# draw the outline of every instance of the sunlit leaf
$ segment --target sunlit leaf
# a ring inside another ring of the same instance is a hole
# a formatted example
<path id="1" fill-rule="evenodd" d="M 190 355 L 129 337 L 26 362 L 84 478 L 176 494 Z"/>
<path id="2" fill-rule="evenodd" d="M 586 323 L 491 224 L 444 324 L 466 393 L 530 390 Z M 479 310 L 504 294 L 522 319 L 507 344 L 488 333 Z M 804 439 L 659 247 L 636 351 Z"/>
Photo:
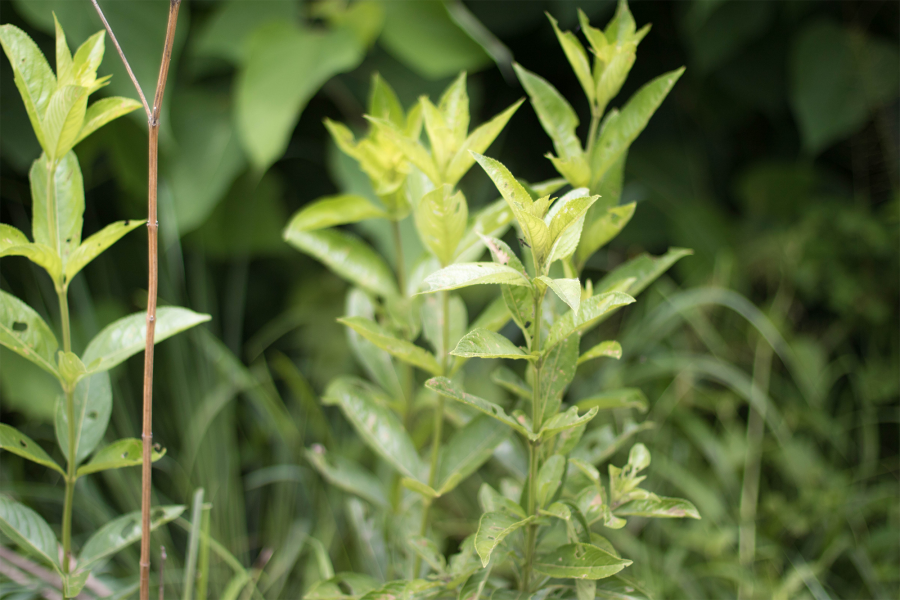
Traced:
<path id="1" fill-rule="evenodd" d="M 549 349 L 574 333 L 581 333 L 589 329 L 598 322 L 603 315 L 616 308 L 630 304 L 635 301 L 633 297 L 621 292 L 610 292 L 603 294 L 598 294 L 581 302 L 578 314 L 573 311 L 568 312 L 556 321 L 550 330 L 545 349 Z"/>
<path id="2" fill-rule="evenodd" d="M 146 313 L 136 313 L 116 321 L 105 328 L 92 339 L 83 353 L 82 360 L 87 367 L 89 374 L 109 370 L 145 348 L 146 328 Z M 211 319 L 210 315 L 197 313 L 186 308 L 166 306 L 157 309 L 154 336 L 154 343 L 158 343 L 174 335 Z"/>
<path id="3" fill-rule="evenodd" d="M 558 413 L 546 422 L 541 429 L 541 435 L 547 437 L 563 431 L 577 427 L 592 420 L 598 412 L 597 408 L 591 408 L 583 414 L 579 416 L 577 406 L 573 406 L 564 412 Z"/>
<path id="4" fill-rule="evenodd" d="M 107 427 L 112 409 L 112 394 L 109 374 L 104 371 L 82 378 L 76 385 L 73 397 L 73 407 L 76 455 L 76 463 L 83 461 L 93 450 L 102 439 Z M 68 415 L 65 398 L 59 397 L 54 421 L 58 444 L 64 456 L 69 457 L 69 440 Z"/>
<path id="5" fill-rule="evenodd" d="M 539 506 L 546 506 L 553 498 L 562 482 L 562 478 L 565 471 L 566 463 L 565 457 L 558 454 L 554 454 L 545 461 L 538 472 L 536 484 L 536 500 Z"/>
<path id="6" fill-rule="evenodd" d="M 575 131 L 579 123 L 576 113 L 569 103 L 551 84 L 541 77 L 525 69 L 517 64 L 513 65 L 520 81 L 528 94 L 532 104 L 544 130 L 550 136 L 558 157 L 564 159 L 577 158 L 583 156 L 583 149 Z"/>
<path id="7" fill-rule="evenodd" d="M 465 140 L 451 160 L 445 171 L 445 180 L 452 185 L 456 184 L 475 162 L 472 152 L 483 154 L 503 129 L 511 117 L 522 103 L 520 100 L 473 131 Z"/>
<path id="8" fill-rule="evenodd" d="M 620 389 L 612 390 L 591 396 L 578 401 L 576 405 L 581 409 L 585 410 L 596 407 L 600 410 L 605 410 L 621 408 L 635 408 L 642 412 L 646 412 L 648 404 L 647 398 L 639 388 L 622 388 Z"/>
<path id="9" fill-rule="evenodd" d="M 697 519 L 701 518 L 695 506 L 687 500 L 677 498 L 655 497 L 651 498 L 633 500 L 616 508 L 613 512 L 618 516 L 638 516 L 652 518 L 690 518 Z"/>
<path id="10" fill-rule="evenodd" d="M 353 194 L 343 194 L 321 198 L 305 206 L 293 216 L 287 227 L 288 230 L 297 231 L 311 231 L 377 218 L 385 218 L 387 214 L 367 199 L 361 196 Z"/>
<path id="11" fill-rule="evenodd" d="M 569 279 L 559 278 L 561 279 L 552 279 L 546 276 L 540 276 L 535 279 L 542 281 L 546 285 L 577 314 L 580 306 L 581 298 L 581 286 L 577 278 Z"/>
<path id="12" fill-rule="evenodd" d="M 622 355 L 622 348 L 618 341 L 611 341 L 607 340 L 599 343 L 581 355 L 578 359 L 577 364 L 581 364 L 592 359 L 600 357 L 608 357 L 616 359 L 620 359 Z"/>
<path id="13" fill-rule="evenodd" d="M 476 263 L 461 263 L 453 264 L 434 273 L 425 278 L 424 283 L 428 285 L 427 292 L 432 292 L 456 289 L 473 285 L 486 284 L 504 284 L 530 287 L 530 282 L 521 272 L 511 267 L 491 262 L 480 262 Z"/>
<path id="14" fill-rule="evenodd" d="M 51 165 L 45 154 L 34 162 L 29 174 L 33 203 L 33 212 L 32 231 L 34 242 L 49 247 L 59 254 L 64 269 L 70 257 L 77 249 L 81 241 L 84 207 L 84 189 L 81 171 L 77 158 L 74 153 L 70 152 L 58 159 L 55 169 L 51 173 Z"/>
<path id="15" fill-rule="evenodd" d="M 78 272 L 127 233 L 147 223 L 145 220 L 127 220 L 112 223 L 82 242 L 68 260 L 65 269 L 65 281 L 70 282 Z"/>
<path id="16" fill-rule="evenodd" d="M 580 242 L 576 251 L 576 261 L 582 265 L 591 255 L 615 237 L 620 232 L 633 216 L 636 204 L 633 202 L 625 205 L 609 207 L 606 212 L 590 222 L 586 219 L 581 234 Z"/>
<path id="17" fill-rule="evenodd" d="M 458 191 L 454 194 L 451 185 L 445 184 L 424 195 L 419 202 L 414 214 L 417 232 L 424 245 L 445 265 L 451 263 L 460 240 L 465 232 L 468 215 L 468 209 L 465 197 Z"/>
<path id="18" fill-rule="evenodd" d="M 83 124 L 87 108 L 88 94 L 88 88 L 76 85 L 60 86 L 54 91 L 42 120 L 43 137 L 47 145 L 47 155 L 57 161 L 72 149 Z"/>
<path id="19" fill-rule="evenodd" d="M 133 466 L 142 465 L 142 441 L 135 438 L 126 438 L 118 440 L 96 452 L 90 461 L 79 467 L 76 473 L 77 477 L 101 471 Z M 167 454 L 164 447 L 161 451 L 151 449 L 151 462 L 155 462 Z"/>
<path id="20" fill-rule="evenodd" d="M 0 25 L 0 41 L 12 67 L 16 86 L 19 90 L 34 131 L 41 146 L 46 150 L 41 119 L 57 86 L 57 80 L 47 61 L 38 47 L 27 34 L 13 24 Z"/>
<path id="21" fill-rule="evenodd" d="M 60 279 L 61 271 L 61 261 L 56 252 L 46 245 L 30 242 L 24 233 L 11 226 L 0 223 L 0 257 L 9 256 L 19 256 L 26 257 L 32 262 L 45 269 L 55 282 Z"/>
<path id="22" fill-rule="evenodd" d="M 682 258 L 693 254 L 693 250 L 677 248 L 671 248 L 665 255 L 654 257 L 647 254 L 642 254 L 621 265 L 608 274 L 595 285 L 594 289 L 600 294 L 612 289 L 630 278 L 635 279 L 628 286 L 626 290 L 629 295 L 636 296 L 672 266 L 676 262 Z"/>
<path id="23" fill-rule="evenodd" d="M 73 145 L 77 144 L 99 128 L 115 119 L 141 108 L 141 103 L 133 99 L 121 97 L 109 97 L 98 100 L 88 107 L 85 113 L 83 123 Z"/>

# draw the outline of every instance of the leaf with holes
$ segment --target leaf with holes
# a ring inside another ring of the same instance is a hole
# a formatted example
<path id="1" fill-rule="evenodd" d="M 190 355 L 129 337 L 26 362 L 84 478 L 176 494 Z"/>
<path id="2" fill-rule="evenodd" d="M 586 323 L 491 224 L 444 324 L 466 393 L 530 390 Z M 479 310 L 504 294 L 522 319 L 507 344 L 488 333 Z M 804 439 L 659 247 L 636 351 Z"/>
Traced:
<path id="1" fill-rule="evenodd" d="M 0 531 L 13 542 L 23 548 L 27 553 L 35 555 L 54 568 L 57 572 L 61 572 L 57 557 L 59 553 L 56 537 L 48 524 L 33 510 L 7 497 L 0 495 Z"/>
<path id="2" fill-rule="evenodd" d="M 0 289 L 0 343 L 10 349 L 31 361 L 55 376 L 59 377 L 56 361 L 56 355 L 58 344 L 50 328 L 38 314 L 29 306 L 14 296 Z"/>
<path id="3" fill-rule="evenodd" d="M 400 360 L 416 366 L 433 374 L 441 373 L 441 368 L 433 354 L 422 348 L 412 343 L 394 336 L 385 331 L 375 322 L 364 317 L 342 317 L 337 321 L 349 327 L 366 339 L 389 353 Z"/>
<path id="4" fill-rule="evenodd" d="M 0 424 L 0 449 L 10 452 L 37 463 L 55 470 L 65 477 L 65 471 L 35 442 L 28 437 L 9 425 L 4 424 Z"/>
<path id="5" fill-rule="evenodd" d="M 482 412 L 514 429 L 522 435 L 532 440 L 536 440 L 538 436 L 530 430 L 526 424 L 508 415 L 503 408 L 492 402 L 464 392 L 454 385 L 452 381 L 444 377 L 437 377 L 429 380 L 425 383 L 426 387 L 444 396 L 462 403 Z"/>
<path id="6" fill-rule="evenodd" d="M 534 521 L 537 517 L 533 515 L 523 519 L 505 512 L 487 512 L 481 516 L 475 539 L 475 548 L 485 568 L 488 564 L 493 550 L 509 535 L 520 528 Z"/>
<path id="7" fill-rule="evenodd" d="M 75 447 L 76 451 L 76 463 L 82 462 L 93 450 L 102 439 L 108 424 L 112 408 L 112 395 L 109 374 L 105 372 L 99 372 L 81 379 L 76 386 L 73 398 L 74 429 L 76 433 Z M 69 440 L 68 417 L 65 398 L 61 397 L 57 403 L 55 418 L 56 437 L 63 454 L 68 460 L 69 454 Z"/>
<path id="8" fill-rule="evenodd" d="M 451 353 L 451 355 L 465 357 L 496 358 L 521 359 L 534 360 L 538 357 L 526 353 L 520 348 L 512 343 L 503 335 L 484 329 L 474 329 L 463 337 Z"/>
<path id="9" fill-rule="evenodd" d="M 82 359 L 90 374 L 109 370 L 145 348 L 146 328 L 146 313 L 135 313 L 116 321 L 105 328 L 91 340 L 83 354 Z M 159 343 L 174 335 L 211 319 L 210 315 L 197 313 L 186 308 L 166 306 L 157 309 L 154 342 Z"/>
<path id="10" fill-rule="evenodd" d="M 77 570 L 83 572 L 95 563 L 107 557 L 112 556 L 141 538 L 141 511 L 135 511 L 109 522 L 94 533 L 84 545 L 77 561 Z M 179 517 L 186 509 L 183 505 L 156 506 L 151 510 L 150 519 L 150 527 L 151 531 Z"/>
<path id="11" fill-rule="evenodd" d="M 608 552 L 590 544 L 568 544 L 558 548 L 554 551 L 540 556 L 535 561 L 534 569 L 541 574 L 557 578 L 585 579 L 594 580 L 609 577 L 632 564 L 632 561 L 621 559 Z"/>
<path id="12" fill-rule="evenodd" d="M 135 438 L 125 438 L 117 441 L 97 451 L 89 462 L 79 467 L 76 473 L 77 477 L 101 471 L 140 465 L 142 461 L 142 441 Z M 164 447 L 161 451 L 151 450 L 151 461 L 155 462 L 167 454 Z"/>

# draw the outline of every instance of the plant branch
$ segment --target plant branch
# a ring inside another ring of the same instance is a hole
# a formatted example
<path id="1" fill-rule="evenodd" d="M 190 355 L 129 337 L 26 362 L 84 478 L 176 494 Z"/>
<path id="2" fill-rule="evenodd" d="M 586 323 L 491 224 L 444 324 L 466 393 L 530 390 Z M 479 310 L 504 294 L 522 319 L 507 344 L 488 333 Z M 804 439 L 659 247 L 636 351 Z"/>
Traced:
<path id="1" fill-rule="evenodd" d="M 152 113 L 150 108 L 135 75 L 134 74 L 117 39 L 112 30 L 97 0 L 91 0 L 108 34 L 113 42 L 124 65 L 141 99 L 148 121 L 152 118 Z"/>

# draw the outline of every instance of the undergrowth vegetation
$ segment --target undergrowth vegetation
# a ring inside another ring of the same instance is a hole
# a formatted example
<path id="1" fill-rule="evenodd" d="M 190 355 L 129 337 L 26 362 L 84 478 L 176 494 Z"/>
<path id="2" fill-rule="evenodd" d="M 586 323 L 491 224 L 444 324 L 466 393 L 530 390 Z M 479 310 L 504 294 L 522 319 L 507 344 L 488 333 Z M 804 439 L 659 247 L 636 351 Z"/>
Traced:
<path id="1" fill-rule="evenodd" d="M 152 593 L 185 598 L 373 598 L 387 596 L 477 598 L 889 598 L 898 591 L 898 312 L 898 38 L 896 5 L 866 3 L 545 3 L 194 1 L 183 5 L 160 132 L 160 305 L 156 341 L 190 328 L 157 348 Z M 105 35 L 88 1 L 16 0 L 4 6 L 0 74 L 0 301 L 0 598 L 136 597 L 140 527 L 140 366 L 146 298 L 145 243 L 146 137 L 126 71 L 104 54 Z M 102 3 L 140 83 L 155 82 L 168 0 Z"/>

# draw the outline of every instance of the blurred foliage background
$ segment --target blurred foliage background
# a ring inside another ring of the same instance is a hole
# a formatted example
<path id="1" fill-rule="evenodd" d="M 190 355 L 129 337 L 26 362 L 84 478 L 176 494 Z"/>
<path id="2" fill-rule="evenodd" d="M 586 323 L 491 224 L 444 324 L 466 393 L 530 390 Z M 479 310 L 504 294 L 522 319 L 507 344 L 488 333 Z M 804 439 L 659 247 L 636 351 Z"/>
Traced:
<path id="1" fill-rule="evenodd" d="M 608 386 L 639 388 L 649 399 L 651 428 L 637 428 L 622 414 L 604 435 L 646 443 L 654 457 L 649 481 L 696 504 L 703 521 L 636 523 L 610 537 L 636 563 L 628 571 L 658 597 L 896 597 L 900 586 L 898 427 L 900 420 L 900 243 L 898 2 L 770 2 L 693 0 L 632 3 L 637 24 L 653 23 L 620 100 L 657 74 L 687 64 L 686 73 L 629 154 L 623 202 L 638 201 L 635 218 L 607 251 L 595 257 L 585 274 L 595 279 L 635 254 L 679 245 L 696 250 L 647 293 L 646 300 L 603 326 L 623 342 L 623 360 L 580 369 L 573 391 L 577 398 Z M 563 29 L 577 29 L 576 7 L 603 24 L 614 11 L 614 2 L 374 1 L 340 3 L 281 0 L 185 1 L 162 118 L 160 208 L 160 300 L 214 315 L 209 327 L 166 342 L 158 348 L 154 435 L 169 451 L 154 471 L 155 502 L 188 503 L 197 486 L 206 489 L 214 537 L 247 569 L 266 598 L 296 598 L 321 575 L 316 553 L 327 548 L 338 570 L 371 571 L 376 552 L 361 541 L 369 524 L 306 464 L 302 451 L 313 443 L 342 444 L 346 452 L 365 452 L 338 413 L 321 407 L 316 396 L 333 376 L 356 369 L 340 324 L 345 284 L 281 241 L 288 216 L 313 198 L 340 190 L 371 194 L 366 179 L 330 142 L 321 120 L 327 116 L 361 130 L 371 74 L 380 72 L 408 107 L 423 93 L 435 98 L 459 70 L 467 70 L 475 124 L 525 95 L 511 72 L 512 59 L 545 76 L 569 99 L 582 97 L 543 12 L 554 14 Z M 138 111 L 104 128 L 77 148 L 87 192 L 86 235 L 107 222 L 146 214 L 146 127 Z M 112 319 L 143 308 L 146 285 L 146 237 L 135 232 L 97 260 L 70 288 L 76 349 Z M 39 151 L 5 60 L 0 69 L 0 220 L 29 231 L 30 205 L 27 170 Z M 16 355 L 0 348 L 2 419 L 51 447 L 55 381 Z M 105 1 L 105 11 L 145 91 L 153 89 L 164 32 L 167 0 Z M 52 10 L 76 45 L 102 27 L 88 0 L 3 0 L 0 20 L 23 27 L 52 58 Z M 526 180 L 541 181 L 556 174 L 543 155 L 551 146 L 531 108 L 523 105 L 489 152 Z M 82 535 L 117 514 L 139 508 L 139 471 L 131 468 L 80 481 L 85 500 L 75 507 L 75 530 Z M 49 474 L 4 454 L 0 487 L 58 522 L 63 496 Z M 58 323 L 54 292 L 48 279 L 22 259 L 3 259 L 0 284 Z M 113 373 L 114 403 L 110 440 L 139 431 L 141 360 L 133 359 Z M 156 536 L 170 548 L 166 574 L 173 591 L 179 588 L 185 533 L 174 526 Z M 136 578 L 137 548 L 108 566 L 104 584 L 126 591 Z M 136 96 L 109 41 L 101 74 L 113 74 L 109 95 Z M 493 186 L 475 169 L 461 182 L 473 209 L 493 200 Z M 214 556 L 211 594 L 218 598 L 235 569 Z M 449 531 L 474 510 L 450 497 L 444 507 Z M 387 228 L 367 227 L 362 233 L 392 257 Z M 479 306 L 489 298 L 475 292 L 466 299 Z M 587 128 L 588 107 L 574 104 Z"/>

